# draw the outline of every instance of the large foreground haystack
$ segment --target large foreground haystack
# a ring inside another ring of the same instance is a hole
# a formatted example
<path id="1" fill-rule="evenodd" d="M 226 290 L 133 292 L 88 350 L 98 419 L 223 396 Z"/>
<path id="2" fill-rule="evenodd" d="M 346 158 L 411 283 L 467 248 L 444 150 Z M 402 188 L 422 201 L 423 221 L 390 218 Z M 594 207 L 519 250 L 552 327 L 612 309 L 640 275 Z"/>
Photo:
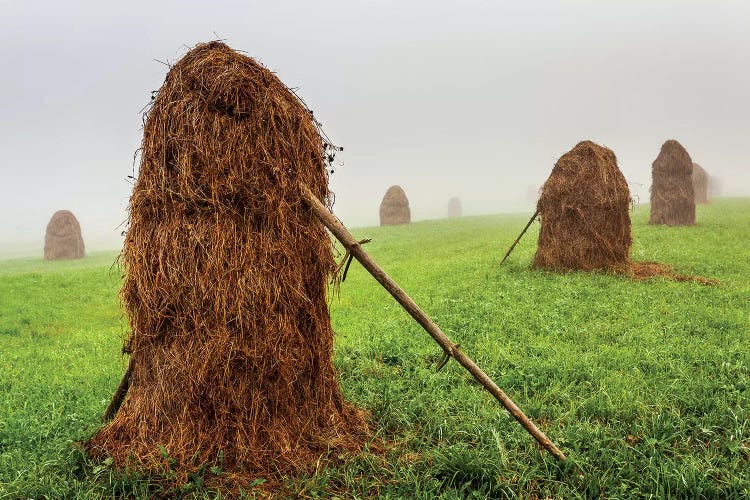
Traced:
<path id="1" fill-rule="evenodd" d="M 379 211 L 381 226 L 406 224 L 410 223 L 411 217 L 409 202 L 405 192 L 400 186 L 394 185 L 388 189 L 381 203 Z"/>
<path id="2" fill-rule="evenodd" d="M 537 206 L 542 221 L 537 250 L 534 259 L 533 267 L 566 270 L 620 269 L 628 264 L 631 241 L 631 226 L 629 214 L 630 195 L 626 180 L 618 168 L 615 155 L 611 150 L 589 141 L 582 141 L 559 159 L 555 165 L 550 176 L 543 186 Z"/>
<path id="3" fill-rule="evenodd" d="M 44 250 L 44 258 L 47 260 L 56 260 L 77 259 L 85 257 L 85 249 L 80 225 L 73 213 L 67 210 L 61 210 L 54 213 L 46 228 Z"/>
<path id="4" fill-rule="evenodd" d="M 462 217 L 463 213 L 462 208 L 462 204 L 460 198 L 456 197 L 451 197 L 448 203 L 448 217 L 453 218 Z"/>
<path id="5" fill-rule="evenodd" d="M 685 148 L 678 142 L 674 140 L 668 140 L 663 145 L 659 155 L 653 163 L 652 168 L 652 176 L 650 217 L 649 224 L 666 224 L 672 226 L 695 224 L 695 197 L 692 178 L 693 163 Z"/>
<path id="6" fill-rule="evenodd" d="M 125 344 L 133 366 L 129 393 L 116 417 L 86 444 L 93 457 L 113 456 L 116 465 L 165 476 L 168 483 L 185 481 L 192 472 L 212 475 L 202 464 L 216 464 L 223 471 L 217 480 L 241 485 L 255 478 L 273 478 L 283 473 L 309 471 L 328 453 L 360 449 L 368 431 L 363 413 L 343 400 L 332 359 L 333 335 L 326 301 L 327 281 L 335 266 L 328 233 L 302 202 L 297 182 L 302 180 L 323 201 L 330 203 L 322 140 L 308 110 L 270 70 L 221 43 L 213 42 L 196 46 L 171 68 L 149 112 L 144 129 L 142 163 L 130 202 L 129 226 L 121 259 L 126 273 L 121 296 L 130 321 L 131 333 Z"/>
<path id="7" fill-rule="evenodd" d="M 708 187 L 709 181 L 709 177 L 706 171 L 698 163 L 693 163 L 693 167 L 692 178 L 696 204 L 705 204 L 709 202 Z"/>

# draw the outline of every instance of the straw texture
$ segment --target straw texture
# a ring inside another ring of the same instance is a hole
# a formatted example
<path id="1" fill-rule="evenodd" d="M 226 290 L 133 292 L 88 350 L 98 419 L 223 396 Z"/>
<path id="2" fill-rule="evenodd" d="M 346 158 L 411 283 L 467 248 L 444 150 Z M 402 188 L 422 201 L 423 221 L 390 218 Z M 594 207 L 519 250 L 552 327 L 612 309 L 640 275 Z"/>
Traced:
<path id="1" fill-rule="evenodd" d="M 332 359 L 333 335 L 326 299 L 327 282 L 335 266 L 329 235 L 303 203 L 296 184 L 302 180 L 320 200 L 331 203 L 325 160 L 330 145 L 325 142 L 306 106 L 269 70 L 218 41 L 196 46 L 171 68 L 149 111 L 144 130 L 140 171 L 129 204 L 129 226 L 121 259 L 125 274 L 121 297 L 131 325 L 123 351 L 130 353 L 134 365 L 129 393 L 115 418 L 85 445 L 93 457 L 113 456 L 116 464 L 160 475 L 168 485 L 179 485 L 195 473 L 207 474 L 206 464 L 220 466 L 222 471 L 213 481 L 237 487 L 259 477 L 271 479 L 287 473 L 310 471 L 330 453 L 360 450 L 369 435 L 364 413 L 343 400 Z"/>

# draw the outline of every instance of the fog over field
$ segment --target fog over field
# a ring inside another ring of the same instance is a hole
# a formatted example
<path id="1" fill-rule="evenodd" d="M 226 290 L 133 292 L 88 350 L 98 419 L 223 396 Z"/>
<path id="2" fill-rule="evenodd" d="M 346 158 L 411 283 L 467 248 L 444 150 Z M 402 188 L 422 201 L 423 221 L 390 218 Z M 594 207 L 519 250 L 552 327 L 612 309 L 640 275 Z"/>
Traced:
<path id="1" fill-rule="evenodd" d="M 557 158 L 585 138 L 612 148 L 635 196 L 647 203 L 651 164 L 665 139 L 679 139 L 695 161 L 722 180 L 723 196 L 750 195 L 749 142 L 750 131 L 750 3 L 743 1 L 548 1 L 514 2 L 465 1 L 177 2 L 50 2 L 0 0 L 0 195 L 0 257 L 24 254 L 41 255 L 45 225 L 54 211 L 68 208 L 79 218 L 88 250 L 119 248 L 131 185 L 126 176 L 138 173 L 133 158 L 141 140 L 142 113 L 172 63 L 196 43 L 218 38 L 260 60 L 303 97 L 334 142 L 344 147 L 331 180 L 337 215 L 350 226 L 377 225 L 379 202 L 389 185 L 400 184 L 409 196 L 414 220 L 445 217 L 449 197 L 460 196 L 465 215 L 529 210 L 528 187 L 542 185 Z"/>

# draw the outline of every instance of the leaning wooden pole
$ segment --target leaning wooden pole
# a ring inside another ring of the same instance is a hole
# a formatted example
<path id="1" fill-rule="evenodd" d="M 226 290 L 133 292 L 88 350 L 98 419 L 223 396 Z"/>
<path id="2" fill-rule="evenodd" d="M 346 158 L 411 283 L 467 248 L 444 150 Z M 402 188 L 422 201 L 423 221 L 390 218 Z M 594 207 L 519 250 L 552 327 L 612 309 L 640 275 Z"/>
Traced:
<path id="1" fill-rule="evenodd" d="M 115 416 L 121 405 L 129 389 L 133 365 L 132 355 L 125 373 L 103 415 L 102 420 L 106 422 L 110 420 Z"/>
<path id="2" fill-rule="evenodd" d="M 521 232 L 517 238 L 508 250 L 502 260 L 499 266 L 503 266 L 502 265 L 514 249 L 530 226 L 540 213 L 538 209 L 533 215 Z"/>
<path id="3" fill-rule="evenodd" d="M 404 308 L 448 354 L 471 373 L 477 381 L 483 385 L 537 441 L 544 448 L 559 460 L 563 461 L 567 458 L 551 441 L 485 373 L 445 335 L 442 331 L 414 301 L 377 264 L 362 248 L 360 244 L 346 228 L 316 197 L 305 184 L 300 183 L 300 188 L 305 201 L 319 219 L 344 246 L 365 268 Z"/>
<path id="4" fill-rule="evenodd" d="M 442 331 L 412 299 L 377 264 L 362 248 L 360 243 L 351 234 L 315 196 L 305 184 L 300 183 L 300 188 L 304 199 L 313 212 L 340 242 L 344 245 L 348 252 L 362 264 L 370 273 L 405 309 L 443 349 L 445 353 L 452 357 L 472 374 L 476 380 L 486 388 L 534 438 L 538 443 L 559 460 L 566 461 L 566 456 L 551 441 L 490 378 L 465 354 Z M 129 388 L 133 362 L 131 357 L 128 367 L 102 418 L 107 421 L 114 417 L 125 398 Z"/>

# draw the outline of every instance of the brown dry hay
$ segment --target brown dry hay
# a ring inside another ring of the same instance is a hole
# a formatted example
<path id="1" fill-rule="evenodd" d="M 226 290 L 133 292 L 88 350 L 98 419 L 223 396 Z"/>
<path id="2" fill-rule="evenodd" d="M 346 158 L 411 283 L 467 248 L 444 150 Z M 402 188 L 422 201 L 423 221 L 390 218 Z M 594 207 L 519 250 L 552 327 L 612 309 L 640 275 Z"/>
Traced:
<path id="1" fill-rule="evenodd" d="M 462 208 L 462 204 L 460 198 L 456 197 L 451 197 L 448 203 L 448 217 L 451 218 L 462 217 L 463 213 Z"/>
<path id="2" fill-rule="evenodd" d="M 626 269 L 622 269 L 623 273 L 629 275 L 634 279 L 639 281 L 646 280 L 656 277 L 660 277 L 680 282 L 685 281 L 690 281 L 705 285 L 715 285 L 719 283 L 718 280 L 696 276 L 676 274 L 671 266 L 664 264 L 653 262 L 630 262 Z"/>
<path id="3" fill-rule="evenodd" d="M 692 178 L 695 196 L 695 204 L 705 204 L 709 202 L 708 193 L 708 189 L 709 177 L 706 171 L 698 163 L 693 163 L 693 167 Z"/>
<path id="4" fill-rule="evenodd" d="M 405 192 L 400 186 L 394 185 L 388 189 L 380 205 L 379 213 L 381 226 L 406 224 L 410 223 L 411 217 L 409 202 Z"/>
<path id="5" fill-rule="evenodd" d="M 80 225 L 73 213 L 67 210 L 61 210 L 54 213 L 47 225 L 45 234 L 44 255 L 44 260 L 62 260 L 83 258 L 85 255 L 85 248 Z"/>
<path id="6" fill-rule="evenodd" d="M 582 141 L 557 161 L 550 176 L 542 188 L 537 208 L 541 217 L 541 227 L 533 267 L 560 270 L 589 270 L 612 269 L 627 264 L 631 245 L 631 225 L 628 211 L 630 206 L 630 194 L 626 180 L 618 168 L 616 157 L 611 150 L 589 141 Z"/>
<path id="7" fill-rule="evenodd" d="M 692 177 L 693 163 L 685 148 L 678 142 L 674 140 L 668 140 L 662 145 L 660 153 L 652 165 L 652 182 L 650 200 L 650 215 L 649 224 L 664 224 L 672 226 L 695 224 L 695 198 Z"/>
<path id="8" fill-rule="evenodd" d="M 343 399 L 332 360 L 334 336 L 327 306 L 327 279 L 335 267 L 331 243 L 325 228 L 304 205 L 296 185 L 302 180 L 327 205 L 332 201 L 324 159 L 324 142 L 307 108 L 270 70 L 219 42 L 197 45 L 171 68 L 149 111 L 144 130 L 140 170 L 129 205 L 129 225 L 121 260 L 126 272 L 121 297 L 130 322 L 131 332 L 124 345 L 134 364 L 129 393 L 116 417 L 85 445 L 93 458 L 113 457 L 116 465 L 154 474 L 169 487 L 187 482 L 189 474 L 199 472 L 204 464 L 221 465 L 222 475 L 207 479 L 233 489 L 261 476 L 274 485 L 283 474 L 308 472 L 343 451 L 359 452 L 370 436 L 364 413 Z"/>

